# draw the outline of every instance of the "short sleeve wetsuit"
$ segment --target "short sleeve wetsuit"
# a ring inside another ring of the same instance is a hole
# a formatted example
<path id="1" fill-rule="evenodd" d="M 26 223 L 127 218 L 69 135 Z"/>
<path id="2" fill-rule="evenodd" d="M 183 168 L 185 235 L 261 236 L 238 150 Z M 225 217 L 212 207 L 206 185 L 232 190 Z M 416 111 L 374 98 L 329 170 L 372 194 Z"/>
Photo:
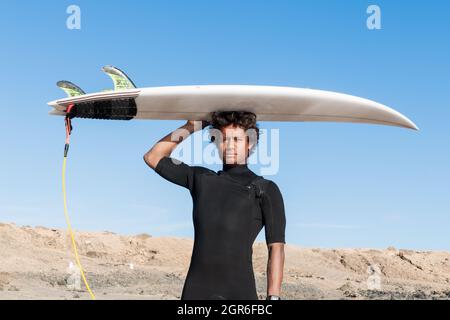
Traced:
<path id="1" fill-rule="evenodd" d="M 282 195 L 277 185 L 272 181 L 258 176 L 248 168 L 247 164 L 230 165 L 224 164 L 222 170 L 217 172 L 201 166 L 190 166 L 179 160 L 169 157 L 163 157 L 154 169 L 159 175 L 171 182 L 189 189 L 193 202 L 194 245 L 190 264 L 181 296 L 181 300 L 254 300 L 258 300 L 252 263 L 252 245 L 264 225 L 266 244 L 280 242 L 285 243 L 285 229 L 286 221 Z M 262 178 L 259 183 L 263 190 L 262 196 L 257 199 L 255 189 L 249 184 L 258 177 Z"/>

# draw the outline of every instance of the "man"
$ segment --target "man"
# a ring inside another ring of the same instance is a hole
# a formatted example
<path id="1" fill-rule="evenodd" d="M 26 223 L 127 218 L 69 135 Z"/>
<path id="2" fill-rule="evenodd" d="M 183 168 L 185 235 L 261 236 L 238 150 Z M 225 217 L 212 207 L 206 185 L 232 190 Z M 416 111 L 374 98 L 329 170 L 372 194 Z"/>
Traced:
<path id="1" fill-rule="evenodd" d="M 211 139 L 216 145 L 223 163 L 223 169 L 217 172 L 201 166 L 190 166 L 178 160 L 173 161 L 170 155 L 177 145 L 195 131 L 200 130 L 200 125 L 195 121 L 189 121 L 157 142 L 144 156 L 144 161 L 161 176 L 171 182 L 189 189 L 193 202 L 193 217 L 195 236 L 191 261 L 181 297 L 182 300 L 201 299 L 258 300 L 252 263 L 252 244 L 264 225 L 268 252 L 267 275 L 267 299 L 279 299 L 283 274 L 284 258 L 285 228 L 286 222 L 282 195 L 277 185 L 272 181 L 256 175 L 247 166 L 247 159 L 253 151 L 259 139 L 259 131 L 254 113 L 241 111 L 212 112 L 211 122 L 203 121 L 201 129 L 211 125 L 210 133 L 215 130 L 215 134 L 211 135 Z M 183 139 L 173 139 L 172 136 L 181 136 Z M 250 139 L 249 132 L 253 132 L 254 139 Z"/>

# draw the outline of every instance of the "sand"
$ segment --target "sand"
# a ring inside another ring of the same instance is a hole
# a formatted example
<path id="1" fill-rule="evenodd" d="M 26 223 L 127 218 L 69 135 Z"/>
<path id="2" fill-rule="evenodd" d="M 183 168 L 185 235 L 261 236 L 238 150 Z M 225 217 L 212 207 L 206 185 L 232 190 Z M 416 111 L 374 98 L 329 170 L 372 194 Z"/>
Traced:
<path id="1" fill-rule="evenodd" d="M 283 298 L 291 300 L 308 299 L 450 299 L 450 253 L 443 251 L 423 251 L 389 248 L 381 250 L 359 248 L 355 249 L 324 249 L 306 248 L 285 244 L 285 265 L 282 292 Z M 192 239 L 171 237 L 155 237 L 145 234 L 129 236 L 107 232 L 76 232 L 76 241 L 87 279 L 97 299 L 180 299 L 183 284 L 189 265 L 193 243 Z M 0 224 L 0 299 L 90 299 L 76 267 L 69 236 L 66 230 L 37 227 L 20 226 L 10 223 Z M 264 300 L 266 293 L 266 278 L 267 248 L 264 242 L 255 242 L 253 249 L 253 263 L 259 298 Z"/>

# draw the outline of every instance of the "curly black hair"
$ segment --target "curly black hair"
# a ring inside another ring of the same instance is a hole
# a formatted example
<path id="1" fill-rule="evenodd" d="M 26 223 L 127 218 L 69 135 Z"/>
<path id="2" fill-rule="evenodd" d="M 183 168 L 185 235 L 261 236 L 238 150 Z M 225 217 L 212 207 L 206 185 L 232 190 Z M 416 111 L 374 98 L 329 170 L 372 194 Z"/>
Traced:
<path id="1" fill-rule="evenodd" d="M 252 136 L 252 134 L 256 135 L 256 142 L 250 150 L 248 155 L 252 154 L 259 140 L 260 135 L 255 113 L 246 111 L 217 111 L 211 113 L 211 120 L 209 121 L 210 133 L 210 141 L 214 143 L 215 136 L 211 134 L 211 130 L 218 129 L 216 130 L 221 130 L 222 128 L 232 124 L 240 127 L 249 133 L 248 139 L 255 136 Z"/>

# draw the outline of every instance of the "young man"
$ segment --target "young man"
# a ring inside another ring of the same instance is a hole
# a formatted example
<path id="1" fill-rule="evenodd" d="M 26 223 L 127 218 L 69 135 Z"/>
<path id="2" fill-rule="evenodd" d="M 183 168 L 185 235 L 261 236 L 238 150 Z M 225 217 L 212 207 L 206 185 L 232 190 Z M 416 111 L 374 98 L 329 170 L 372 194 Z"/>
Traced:
<path id="1" fill-rule="evenodd" d="M 195 234 L 194 246 L 190 265 L 181 296 L 182 300 L 200 299 L 258 300 L 252 263 L 252 244 L 264 225 L 268 252 L 267 275 L 267 299 L 279 299 L 283 274 L 284 259 L 285 227 L 286 223 L 283 199 L 279 189 L 274 182 L 257 175 L 248 168 L 247 159 L 253 151 L 259 139 L 259 131 L 254 113 L 241 111 L 212 112 L 211 122 L 202 121 L 201 129 L 211 125 L 210 133 L 215 132 L 211 137 L 217 147 L 223 163 L 223 169 L 217 172 L 201 166 L 190 166 L 169 156 L 181 141 L 171 136 L 180 136 L 184 139 L 195 131 L 200 130 L 200 121 L 189 121 L 181 127 L 167 135 L 155 144 L 144 156 L 144 161 L 161 176 L 171 182 L 189 189 L 193 202 L 193 218 Z M 250 139 L 249 132 L 253 132 L 257 139 Z"/>

